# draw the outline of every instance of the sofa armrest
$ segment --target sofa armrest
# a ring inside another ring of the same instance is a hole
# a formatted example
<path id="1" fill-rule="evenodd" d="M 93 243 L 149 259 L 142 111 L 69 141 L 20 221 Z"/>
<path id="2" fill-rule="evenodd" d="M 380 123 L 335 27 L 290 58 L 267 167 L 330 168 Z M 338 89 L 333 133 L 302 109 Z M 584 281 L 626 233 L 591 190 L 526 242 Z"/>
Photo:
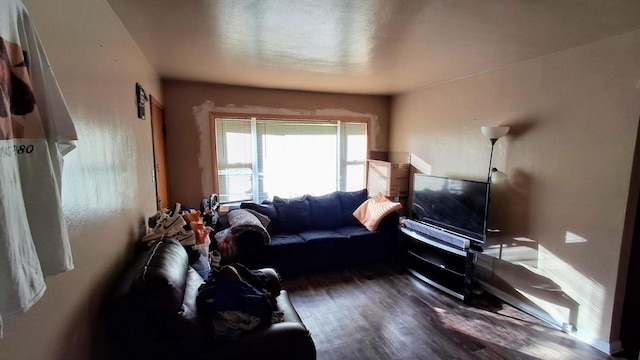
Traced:
<path id="1" fill-rule="evenodd" d="M 240 263 L 252 269 L 267 266 L 268 264 L 266 245 L 262 234 L 254 231 L 246 231 L 235 238 L 236 253 L 233 257 L 224 259 L 223 264 Z"/>
<path id="2" fill-rule="evenodd" d="M 381 221 L 378 227 L 381 230 L 388 230 L 392 228 L 396 230 L 399 223 L 399 214 L 397 211 L 393 211 L 385 216 Z"/>
<path id="3" fill-rule="evenodd" d="M 282 289 L 282 281 L 280 276 L 278 272 L 273 268 L 262 268 L 257 270 L 261 272 L 268 278 L 267 282 L 266 282 L 268 286 L 267 290 L 272 294 L 280 294 Z"/>
<path id="4" fill-rule="evenodd" d="M 396 210 L 383 218 L 379 224 L 378 231 L 382 232 L 388 240 L 389 248 L 388 250 L 392 257 L 397 256 L 399 247 L 398 244 L 398 234 L 399 214 Z"/>
<path id="5" fill-rule="evenodd" d="M 274 323 L 267 327 L 246 332 L 235 341 L 227 342 L 216 342 L 215 353 L 211 358 L 220 359 L 245 359 L 268 360 L 272 359 L 287 360 L 316 360 L 316 348 L 310 333 L 304 325 L 285 290 L 281 290 L 276 298 L 278 310 L 284 314 L 284 322 Z M 269 277 L 279 278 L 277 272 L 271 268 L 259 269 Z"/>
<path id="6" fill-rule="evenodd" d="M 267 328 L 248 332 L 241 337 L 238 341 L 219 344 L 215 347 L 215 352 L 210 358 L 268 360 L 272 359 L 287 360 L 312 360 L 316 359 L 316 348 L 309 332 L 301 322 L 283 322 L 274 324 Z"/>

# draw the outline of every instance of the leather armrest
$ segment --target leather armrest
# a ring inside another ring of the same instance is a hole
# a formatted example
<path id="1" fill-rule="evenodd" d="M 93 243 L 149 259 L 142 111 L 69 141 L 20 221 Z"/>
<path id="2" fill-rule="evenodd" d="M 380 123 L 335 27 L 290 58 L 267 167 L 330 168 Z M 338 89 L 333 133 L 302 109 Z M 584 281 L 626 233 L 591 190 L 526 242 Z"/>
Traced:
<path id="1" fill-rule="evenodd" d="M 211 358 L 268 360 L 272 359 L 287 360 L 312 360 L 316 359 L 316 352 L 315 345 L 310 334 L 301 322 L 283 322 L 274 324 L 267 328 L 248 332 L 235 342 L 222 343 L 215 347 L 215 353 Z"/>
<path id="2" fill-rule="evenodd" d="M 281 286 L 282 282 L 279 273 L 273 268 L 268 267 L 266 268 L 260 268 L 259 271 L 260 271 L 268 277 L 270 282 L 272 282 Z"/>
<path id="3" fill-rule="evenodd" d="M 298 322 L 302 324 L 302 321 L 291 301 L 286 290 L 282 290 L 277 298 L 277 303 L 278 309 L 284 313 L 284 318 L 285 322 Z"/>

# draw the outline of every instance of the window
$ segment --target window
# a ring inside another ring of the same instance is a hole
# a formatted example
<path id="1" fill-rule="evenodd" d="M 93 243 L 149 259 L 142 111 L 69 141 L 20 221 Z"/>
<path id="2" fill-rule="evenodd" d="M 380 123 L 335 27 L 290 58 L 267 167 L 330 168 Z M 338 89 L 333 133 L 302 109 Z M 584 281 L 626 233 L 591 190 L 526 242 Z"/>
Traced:
<path id="1" fill-rule="evenodd" d="M 218 195 L 222 203 L 230 203 L 246 201 L 260 202 L 275 195 L 286 198 L 300 196 L 305 194 L 320 195 L 338 190 L 347 191 L 363 189 L 365 179 L 365 165 L 367 150 L 367 121 L 354 121 L 319 119 L 266 119 L 257 117 L 243 118 L 220 116 L 213 116 L 215 133 L 215 163 Z"/>

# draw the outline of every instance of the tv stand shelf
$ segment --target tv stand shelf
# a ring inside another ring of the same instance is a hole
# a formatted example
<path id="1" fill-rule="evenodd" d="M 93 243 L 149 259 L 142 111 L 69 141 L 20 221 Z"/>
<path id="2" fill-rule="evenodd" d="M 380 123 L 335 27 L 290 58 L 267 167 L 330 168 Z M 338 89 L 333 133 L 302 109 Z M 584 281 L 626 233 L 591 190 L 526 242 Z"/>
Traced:
<path id="1" fill-rule="evenodd" d="M 472 248 L 460 248 L 447 243 L 429 235 L 417 232 L 400 225 L 399 229 L 400 237 L 401 260 L 403 264 L 411 274 L 423 281 L 467 303 L 471 300 L 478 249 Z"/>

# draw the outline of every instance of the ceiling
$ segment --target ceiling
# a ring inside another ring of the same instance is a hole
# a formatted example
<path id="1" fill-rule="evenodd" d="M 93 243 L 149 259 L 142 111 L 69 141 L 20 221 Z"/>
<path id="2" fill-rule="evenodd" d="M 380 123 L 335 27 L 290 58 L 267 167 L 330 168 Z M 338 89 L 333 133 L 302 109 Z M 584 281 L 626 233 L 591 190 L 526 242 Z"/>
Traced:
<path id="1" fill-rule="evenodd" d="M 331 92 L 388 95 L 434 85 L 523 61 L 631 31 L 640 28 L 640 1 L 634 0 L 181 0 L 107 0 L 160 76 L 166 78 L 260 87 Z"/>

